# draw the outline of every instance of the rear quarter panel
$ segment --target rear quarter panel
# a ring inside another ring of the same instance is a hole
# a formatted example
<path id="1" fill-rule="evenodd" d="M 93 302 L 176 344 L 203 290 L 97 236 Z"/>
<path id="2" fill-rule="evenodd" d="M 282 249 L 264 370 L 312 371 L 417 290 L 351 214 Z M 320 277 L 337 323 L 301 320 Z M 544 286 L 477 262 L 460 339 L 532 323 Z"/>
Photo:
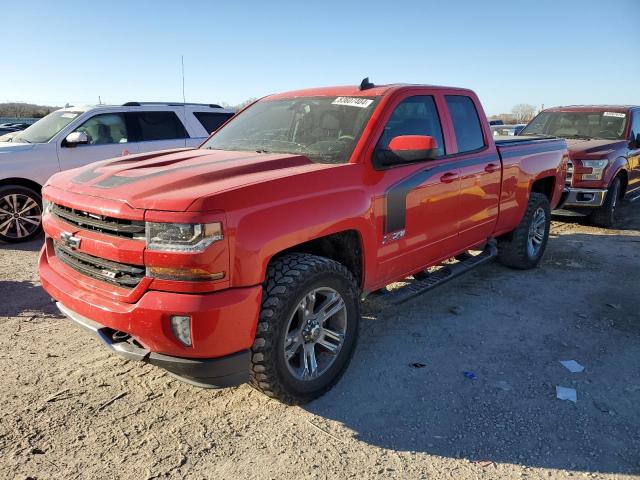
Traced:
<path id="1" fill-rule="evenodd" d="M 564 180 L 566 176 L 568 153 L 565 140 L 560 139 L 534 140 L 530 142 L 522 143 L 516 142 L 509 145 L 497 143 L 498 150 L 503 162 L 503 181 L 500 202 L 500 212 L 496 229 L 496 236 L 516 229 L 524 214 L 534 182 L 540 179 L 549 177 L 553 178 L 553 188 L 551 194 L 550 202 L 552 210 L 559 202 L 564 186 Z"/>

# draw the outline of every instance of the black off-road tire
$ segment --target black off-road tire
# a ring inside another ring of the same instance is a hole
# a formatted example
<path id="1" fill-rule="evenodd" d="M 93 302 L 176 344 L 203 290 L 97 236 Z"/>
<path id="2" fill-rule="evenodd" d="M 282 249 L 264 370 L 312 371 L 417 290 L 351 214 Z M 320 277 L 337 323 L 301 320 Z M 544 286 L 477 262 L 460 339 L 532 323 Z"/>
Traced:
<path id="1" fill-rule="evenodd" d="M 1 187 L 0 188 L 0 207 L 4 209 L 5 206 L 2 199 L 8 196 L 15 194 L 24 197 L 28 197 L 34 201 L 37 205 L 39 214 L 42 215 L 42 199 L 40 193 L 27 187 L 10 185 Z M 40 224 L 33 231 L 26 235 L 19 237 L 11 230 L 11 234 L 7 235 L 0 232 L 0 242 L 13 243 L 17 243 L 29 241 L 41 233 L 42 229 L 41 218 L 40 216 Z M 0 212 L 0 226 L 4 225 L 4 222 L 10 219 L 10 217 L 5 215 Z"/>
<path id="2" fill-rule="evenodd" d="M 517 228 L 508 234 L 498 239 L 498 261 L 506 266 L 517 269 L 529 269 L 533 268 L 538 264 L 544 253 L 548 239 L 550 227 L 550 220 L 551 216 L 549 202 L 547 198 L 544 194 L 532 192 L 524 215 L 520 223 Z M 539 250 L 532 256 L 529 251 L 529 230 L 534 219 L 534 214 L 541 208 L 545 214 L 545 232 Z"/>
<path id="3" fill-rule="evenodd" d="M 262 303 L 252 354 L 250 376 L 250 385 L 268 396 L 290 405 L 305 403 L 324 394 L 339 380 L 351 359 L 357 340 L 360 312 L 359 288 L 351 273 L 341 264 L 328 258 L 307 254 L 288 254 L 271 262 L 268 267 L 263 287 Z M 288 322 L 297 306 L 307 293 L 316 288 L 330 287 L 341 295 L 345 303 L 348 321 L 343 345 L 334 362 L 327 371 L 314 380 L 303 382 L 291 375 L 286 366 L 284 356 L 284 344 Z"/>
<path id="4" fill-rule="evenodd" d="M 589 216 L 589 220 L 593 225 L 606 228 L 614 226 L 615 220 L 615 211 L 620 198 L 621 181 L 619 177 L 616 177 L 609 186 L 605 201 L 602 206 L 594 210 Z"/>

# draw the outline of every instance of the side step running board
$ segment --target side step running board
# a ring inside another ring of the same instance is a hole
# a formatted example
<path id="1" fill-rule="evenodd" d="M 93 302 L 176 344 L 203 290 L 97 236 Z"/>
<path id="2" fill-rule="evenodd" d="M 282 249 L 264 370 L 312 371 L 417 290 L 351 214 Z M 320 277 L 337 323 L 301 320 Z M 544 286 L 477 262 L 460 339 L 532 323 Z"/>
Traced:
<path id="1" fill-rule="evenodd" d="M 384 289 L 375 293 L 377 295 L 381 295 L 382 299 L 386 302 L 396 305 L 403 303 L 415 297 L 433 289 L 466 272 L 490 261 L 497 256 L 498 251 L 495 240 L 491 240 L 487 244 L 485 248 L 481 253 L 474 255 L 468 255 L 462 260 L 452 263 L 444 263 L 440 265 L 438 269 L 427 275 L 427 277 L 421 280 L 416 280 L 395 290 L 391 291 Z"/>

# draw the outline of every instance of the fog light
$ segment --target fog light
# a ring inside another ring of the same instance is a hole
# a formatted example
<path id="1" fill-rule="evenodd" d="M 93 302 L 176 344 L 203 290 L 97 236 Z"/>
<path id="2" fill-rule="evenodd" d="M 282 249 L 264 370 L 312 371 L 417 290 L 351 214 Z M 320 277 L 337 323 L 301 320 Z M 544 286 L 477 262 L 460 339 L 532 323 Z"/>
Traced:
<path id="1" fill-rule="evenodd" d="M 191 329 L 191 316 L 172 316 L 170 320 L 171 326 L 172 331 L 174 335 L 183 345 L 188 346 L 192 346 Z"/>

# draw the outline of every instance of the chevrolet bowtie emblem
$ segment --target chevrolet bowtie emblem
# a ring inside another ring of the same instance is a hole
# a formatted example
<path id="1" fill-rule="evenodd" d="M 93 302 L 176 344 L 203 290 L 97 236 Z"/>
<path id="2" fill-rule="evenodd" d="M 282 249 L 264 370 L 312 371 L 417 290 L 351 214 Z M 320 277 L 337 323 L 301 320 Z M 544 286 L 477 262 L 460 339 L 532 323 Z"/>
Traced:
<path id="1" fill-rule="evenodd" d="M 60 240 L 68 247 L 74 249 L 75 249 L 79 248 L 81 241 L 81 239 L 77 237 L 74 237 L 72 233 L 68 232 L 63 232 L 60 236 Z"/>

